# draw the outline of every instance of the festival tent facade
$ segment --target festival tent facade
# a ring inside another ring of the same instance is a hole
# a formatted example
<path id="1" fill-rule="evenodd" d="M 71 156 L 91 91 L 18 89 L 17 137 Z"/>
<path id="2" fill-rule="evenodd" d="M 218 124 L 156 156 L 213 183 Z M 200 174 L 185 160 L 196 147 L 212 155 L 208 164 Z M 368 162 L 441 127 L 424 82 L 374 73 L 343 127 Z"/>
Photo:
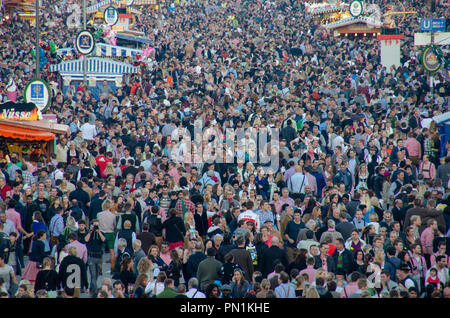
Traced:
<path id="1" fill-rule="evenodd" d="M 119 62 L 97 57 L 88 57 L 86 60 L 86 74 L 91 93 L 96 97 L 98 97 L 98 89 L 101 84 L 102 86 L 105 79 L 114 88 L 120 87 L 124 74 L 139 73 L 139 68 L 127 63 Z M 82 58 L 77 60 L 67 61 L 57 64 L 49 66 L 49 72 L 58 72 L 62 79 L 62 85 L 64 95 L 72 82 L 80 82 L 84 80 L 83 69 L 83 62 Z"/>
<path id="2" fill-rule="evenodd" d="M 136 49 L 120 46 L 116 46 L 104 43 L 96 43 L 95 49 L 92 54 L 93 56 L 102 57 L 134 57 L 142 54 L 143 50 Z M 57 54 L 63 57 L 68 54 L 70 54 L 73 56 L 77 55 L 76 48 L 64 48 L 57 50 Z"/>

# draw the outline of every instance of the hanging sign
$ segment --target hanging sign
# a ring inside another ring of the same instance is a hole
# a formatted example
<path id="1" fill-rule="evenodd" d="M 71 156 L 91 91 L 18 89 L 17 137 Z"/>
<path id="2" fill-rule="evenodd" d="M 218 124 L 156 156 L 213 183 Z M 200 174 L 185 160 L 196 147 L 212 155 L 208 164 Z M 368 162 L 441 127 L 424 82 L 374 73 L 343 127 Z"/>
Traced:
<path id="1" fill-rule="evenodd" d="M 22 121 L 35 120 L 39 120 L 41 116 L 40 111 L 36 105 L 32 103 L 21 103 L 7 102 L 0 105 L 0 120 L 18 120 Z"/>
<path id="2" fill-rule="evenodd" d="M 438 47 L 432 46 L 427 46 L 423 51 L 421 55 L 421 59 L 420 59 L 425 70 L 429 72 L 433 73 L 437 71 L 441 68 L 442 64 L 440 49 Z"/>
<path id="3" fill-rule="evenodd" d="M 115 7 L 111 6 L 107 8 L 106 8 L 104 12 L 104 23 L 110 26 L 114 26 L 119 20 L 119 15 L 118 11 Z"/>
<path id="4" fill-rule="evenodd" d="M 349 11 L 352 16 L 355 17 L 355 18 L 360 16 L 363 12 L 364 8 L 362 2 L 359 0 L 355 0 L 351 2 L 349 6 Z"/>
<path id="5" fill-rule="evenodd" d="M 76 38 L 75 45 L 77 50 L 79 54 L 86 55 L 90 54 L 94 49 L 95 47 L 95 43 L 94 36 L 92 32 L 88 30 L 83 30 L 78 33 L 78 34 Z"/>
<path id="6" fill-rule="evenodd" d="M 51 101 L 52 95 L 51 90 L 48 84 L 44 80 L 38 79 L 34 79 L 28 83 L 25 89 L 24 99 L 26 103 L 33 103 L 37 107 L 40 112 L 44 112 L 49 106 Z"/>

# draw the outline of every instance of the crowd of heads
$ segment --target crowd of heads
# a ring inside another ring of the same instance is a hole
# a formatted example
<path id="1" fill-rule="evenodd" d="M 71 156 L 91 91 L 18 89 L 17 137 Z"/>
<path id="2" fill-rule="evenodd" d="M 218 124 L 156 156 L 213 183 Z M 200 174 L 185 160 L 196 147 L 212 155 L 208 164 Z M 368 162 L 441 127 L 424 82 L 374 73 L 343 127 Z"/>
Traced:
<path id="1" fill-rule="evenodd" d="M 405 7 L 418 13 L 405 16 L 397 31 L 406 36 L 401 46 L 401 66 L 387 69 L 381 65 L 380 41 L 371 36 L 336 36 L 320 26 L 320 19 L 306 12 L 304 1 L 251 2 L 181 1 L 176 6 L 144 7 L 131 29 L 145 33 L 155 51 L 139 73 L 125 75 L 119 87 L 112 88 L 106 81 L 94 90 L 88 85 L 74 81 L 65 87 L 58 73 L 50 73 L 47 65 L 41 69 L 41 77 L 51 83 L 54 94 L 49 112 L 57 115 L 57 122 L 69 126 L 71 134 L 57 136 L 54 155 L 10 153 L 0 165 L 0 232 L 7 233 L 4 241 L 30 256 L 37 241 L 45 242 L 45 256 L 54 258 L 47 267 L 57 269 L 61 250 L 75 257 L 84 257 L 70 246 L 86 245 L 86 289 L 95 297 L 133 297 L 193 295 L 193 288 L 206 297 L 392 297 L 448 297 L 449 198 L 450 143 L 441 141 L 440 126 L 430 118 L 448 111 L 448 82 L 440 72 L 434 74 L 432 90 L 420 59 L 420 48 L 414 45 L 414 33 L 420 30 L 420 17 L 447 17 L 446 7 L 439 0 L 433 13 L 420 1 L 409 1 Z M 13 82 L 20 100 L 34 73 L 34 28 L 14 15 L 0 24 L 0 100 L 6 101 Z M 67 6 L 81 1 L 43 1 L 41 21 L 42 39 L 61 48 L 72 47 L 77 30 L 66 27 Z M 111 272 L 99 288 L 96 280 L 101 268 L 89 260 L 107 252 L 111 255 Z M 63 297 L 72 297 L 76 292 L 64 285 L 65 274 L 59 274 L 57 288 Z M 25 269 L 26 278 L 35 281 L 42 259 Z M 20 283 L 16 297 L 33 294 L 31 287 Z M 276 156 L 277 165 L 262 161 L 263 154 Z M 243 263 L 242 248 L 251 256 L 251 266 Z M 34 297 L 47 297 L 50 290 L 35 290 Z M 103 248 L 83 238 L 90 232 Z M 237 129 L 246 131 L 241 140 L 233 141 Z M 152 233 L 155 239 L 148 247 L 146 233 Z M 223 275 L 216 276 L 208 272 L 218 267 Z M 135 64 L 135 57 L 117 58 Z M 106 211 L 116 217 L 114 222 L 108 215 L 96 216 Z M 373 1 L 384 11 L 385 1 Z M 10 253 L 0 259 L 7 264 Z M 12 211 L 20 213 L 21 224 Z M 44 224 L 37 231 L 34 223 Z M 223 160 L 229 154 L 232 161 Z"/>

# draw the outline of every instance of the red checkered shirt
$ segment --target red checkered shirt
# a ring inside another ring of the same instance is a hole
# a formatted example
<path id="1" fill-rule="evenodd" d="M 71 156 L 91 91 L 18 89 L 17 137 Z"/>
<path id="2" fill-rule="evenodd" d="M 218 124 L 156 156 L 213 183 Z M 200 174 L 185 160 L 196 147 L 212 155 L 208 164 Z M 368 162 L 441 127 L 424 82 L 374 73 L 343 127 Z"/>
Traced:
<path id="1" fill-rule="evenodd" d="M 178 217 L 183 218 L 183 213 L 182 200 L 184 200 L 184 204 L 186 208 L 187 212 L 191 212 L 191 213 L 195 214 L 195 204 L 189 199 L 178 199 L 175 208 L 177 212 Z"/>

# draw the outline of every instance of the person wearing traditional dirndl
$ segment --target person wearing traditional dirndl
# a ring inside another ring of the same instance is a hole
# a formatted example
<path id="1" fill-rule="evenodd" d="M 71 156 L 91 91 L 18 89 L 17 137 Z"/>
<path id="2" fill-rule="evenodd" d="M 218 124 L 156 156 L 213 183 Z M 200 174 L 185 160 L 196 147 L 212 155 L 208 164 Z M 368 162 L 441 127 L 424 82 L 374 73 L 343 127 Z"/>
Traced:
<path id="1" fill-rule="evenodd" d="M 37 275 L 40 270 L 37 265 L 42 265 L 43 260 L 45 257 L 45 245 L 43 241 L 46 240 L 46 234 L 44 230 L 40 230 L 34 237 L 33 239 L 31 253 L 29 259 L 22 276 L 22 280 L 27 280 L 34 283 Z"/>

